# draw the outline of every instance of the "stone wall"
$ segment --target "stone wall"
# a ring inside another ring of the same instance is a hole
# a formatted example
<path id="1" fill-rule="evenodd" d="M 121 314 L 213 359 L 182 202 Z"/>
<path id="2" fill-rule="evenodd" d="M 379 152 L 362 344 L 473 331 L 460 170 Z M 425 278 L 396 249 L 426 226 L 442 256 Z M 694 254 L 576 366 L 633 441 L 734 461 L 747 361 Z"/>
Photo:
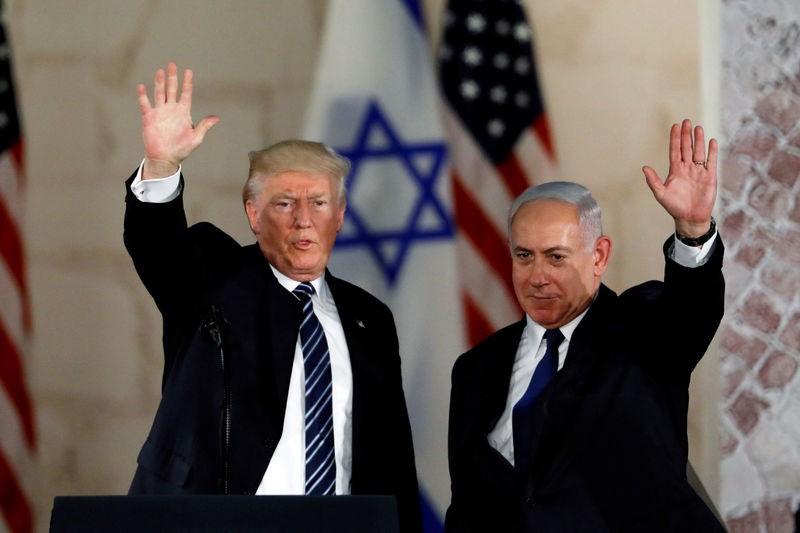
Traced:
<path id="1" fill-rule="evenodd" d="M 720 193 L 722 232 L 729 250 L 725 264 L 728 282 L 726 316 L 721 334 L 723 386 L 721 428 L 721 507 L 732 532 L 794 532 L 794 512 L 800 502 L 800 359 L 800 135 L 800 6 L 793 0 L 729 0 L 723 3 L 723 65 L 722 122 L 724 135 L 729 141 L 723 152 L 723 187 Z"/>

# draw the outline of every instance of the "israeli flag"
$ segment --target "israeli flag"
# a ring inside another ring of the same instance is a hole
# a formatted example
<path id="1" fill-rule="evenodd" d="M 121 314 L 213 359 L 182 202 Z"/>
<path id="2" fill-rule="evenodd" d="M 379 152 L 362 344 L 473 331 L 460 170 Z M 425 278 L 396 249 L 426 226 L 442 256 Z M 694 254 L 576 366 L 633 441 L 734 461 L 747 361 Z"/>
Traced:
<path id="1" fill-rule="evenodd" d="M 397 323 L 403 367 L 404 386 L 413 432 L 426 532 L 440 531 L 450 494 L 447 464 L 447 427 L 451 368 L 455 359 L 465 348 L 457 275 L 451 193 L 446 150 L 430 49 L 418 0 L 331 0 L 304 134 L 305 139 L 323 141 L 351 160 L 352 170 L 347 182 L 348 202 L 345 220 L 330 262 L 331 272 L 368 290 L 389 305 Z"/>

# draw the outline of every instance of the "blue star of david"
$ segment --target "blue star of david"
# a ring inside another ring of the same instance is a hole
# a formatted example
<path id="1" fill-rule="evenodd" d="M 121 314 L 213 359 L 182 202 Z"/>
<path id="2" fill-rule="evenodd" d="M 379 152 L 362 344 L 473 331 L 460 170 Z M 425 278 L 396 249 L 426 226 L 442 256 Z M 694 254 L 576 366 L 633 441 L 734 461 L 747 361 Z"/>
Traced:
<path id="1" fill-rule="evenodd" d="M 443 142 L 403 142 L 377 103 L 371 100 L 352 148 L 336 149 L 341 154 L 351 160 L 352 166 L 346 184 L 351 196 L 360 182 L 362 163 L 371 159 L 393 159 L 401 164 L 405 175 L 414 183 L 417 196 L 402 226 L 385 230 L 380 230 L 371 225 L 362 206 L 348 202 L 346 216 L 354 231 L 347 235 L 340 235 L 335 244 L 340 248 L 366 246 L 391 286 L 395 284 L 410 247 L 414 242 L 450 238 L 454 235 L 452 219 L 436 196 L 434 188 L 446 157 L 446 148 Z M 418 156 L 427 156 L 433 163 L 427 167 L 419 163 Z M 396 251 L 393 257 L 384 250 L 387 244 L 393 245 Z M 378 147 L 369 140 L 377 137 L 383 140 Z M 420 223 L 426 208 L 428 217 L 425 225 Z"/>

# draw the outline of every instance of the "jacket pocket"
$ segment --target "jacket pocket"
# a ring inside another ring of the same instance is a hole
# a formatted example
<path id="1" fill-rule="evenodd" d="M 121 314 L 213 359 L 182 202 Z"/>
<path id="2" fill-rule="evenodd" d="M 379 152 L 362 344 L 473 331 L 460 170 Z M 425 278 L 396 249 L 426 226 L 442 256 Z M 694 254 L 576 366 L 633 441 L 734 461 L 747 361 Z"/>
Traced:
<path id="1" fill-rule="evenodd" d="M 159 447 L 148 438 L 144 444 L 138 456 L 137 461 L 141 467 L 151 472 L 160 478 L 171 483 L 176 486 L 180 487 L 184 486 L 191 468 L 190 462 L 185 458 L 171 450 Z"/>

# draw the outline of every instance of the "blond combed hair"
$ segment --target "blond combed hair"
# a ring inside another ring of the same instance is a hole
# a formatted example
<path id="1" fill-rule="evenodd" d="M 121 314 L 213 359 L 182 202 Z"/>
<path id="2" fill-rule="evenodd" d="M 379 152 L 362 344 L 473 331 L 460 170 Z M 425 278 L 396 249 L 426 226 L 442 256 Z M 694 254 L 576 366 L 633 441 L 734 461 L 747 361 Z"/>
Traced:
<path id="1" fill-rule="evenodd" d="M 337 200 L 341 203 L 345 201 L 345 179 L 350 170 L 350 161 L 323 143 L 304 140 L 285 140 L 276 143 L 264 149 L 249 152 L 250 165 L 248 176 L 243 189 L 242 197 L 245 204 L 250 200 L 254 200 L 262 190 L 263 180 L 270 178 L 284 172 L 305 172 L 330 176 L 335 182 L 334 188 L 337 193 Z"/>

